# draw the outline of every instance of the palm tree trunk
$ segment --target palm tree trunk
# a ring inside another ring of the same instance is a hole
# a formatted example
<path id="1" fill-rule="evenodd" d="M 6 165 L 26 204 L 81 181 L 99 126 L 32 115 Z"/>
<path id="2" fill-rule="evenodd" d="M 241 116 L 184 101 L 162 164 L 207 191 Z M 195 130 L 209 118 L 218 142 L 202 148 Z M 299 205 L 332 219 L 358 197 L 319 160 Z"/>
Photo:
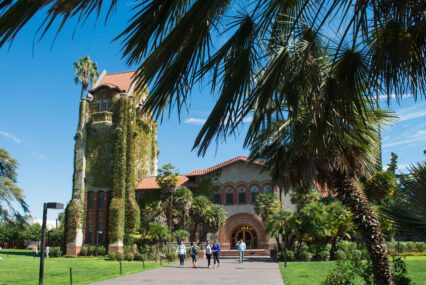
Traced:
<path id="1" fill-rule="evenodd" d="M 382 232 L 379 220 L 376 214 L 373 210 L 366 196 L 360 187 L 358 179 L 344 175 L 339 175 L 336 179 L 336 187 L 337 197 L 344 205 L 350 209 L 353 215 L 353 221 L 362 235 L 371 258 L 373 266 L 373 272 L 376 285 L 388 285 L 393 284 L 392 277 L 388 261 L 386 241 Z"/>
<path id="2" fill-rule="evenodd" d="M 83 98 L 84 93 L 85 89 L 84 86 L 82 86 L 80 98 L 81 101 Z"/>

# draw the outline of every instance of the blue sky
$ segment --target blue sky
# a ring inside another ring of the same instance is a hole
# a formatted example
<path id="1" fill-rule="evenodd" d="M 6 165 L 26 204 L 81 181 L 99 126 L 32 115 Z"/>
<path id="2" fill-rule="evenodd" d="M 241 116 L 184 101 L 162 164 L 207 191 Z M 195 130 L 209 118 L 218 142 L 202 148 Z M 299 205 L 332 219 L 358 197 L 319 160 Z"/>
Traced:
<path id="1" fill-rule="evenodd" d="M 11 47 L 0 49 L 0 85 L 3 89 L 0 93 L 0 148 L 5 148 L 19 161 L 18 178 L 19 185 L 23 188 L 33 216 L 41 217 L 42 203 L 48 201 L 56 201 L 65 203 L 70 199 L 72 183 L 73 138 L 77 123 L 77 114 L 80 89 L 73 81 L 73 70 L 72 63 L 82 56 L 89 55 L 97 62 L 101 70 L 106 69 L 109 73 L 135 69 L 126 65 L 121 58 L 119 42 L 112 42 L 112 38 L 124 28 L 129 6 L 124 5 L 118 8 L 118 12 L 104 27 L 102 19 L 95 25 L 94 21 L 88 20 L 83 27 L 77 29 L 77 33 L 73 39 L 74 25 L 67 25 L 52 46 L 54 33 L 50 33 L 40 42 L 34 41 L 34 34 L 41 20 L 40 16 L 31 21 L 18 36 Z M 217 146 L 212 146 L 204 158 L 199 158 L 191 149 L 196 135 L 214 103 L 214 99 L 208 87 L 194 88 L 189 113 L 182 113 L 180 124 L 176 112 L 159 124 L 159 165 L 170 161 L 184 173 L 195 169 L 208 167 L 235 156 L 249 154 L 241 148 L 246 127 L 242 127 L 240 136 L 230 138 Z M 410 164 L 424 159 L 423 151 L 426 147 L 426 101 L 418 100 L 415 104 L 413 98 L 402 99 L 399 105 L 393 100 L 390 106 L 400 117 L 399 121 L 383 130 L 383 161 L 387 164 L 391 151 L 398 153 L 400 168 L 405 168 Z M 57 213 L 51 212 L 48 217 L 54 219 Z"/>

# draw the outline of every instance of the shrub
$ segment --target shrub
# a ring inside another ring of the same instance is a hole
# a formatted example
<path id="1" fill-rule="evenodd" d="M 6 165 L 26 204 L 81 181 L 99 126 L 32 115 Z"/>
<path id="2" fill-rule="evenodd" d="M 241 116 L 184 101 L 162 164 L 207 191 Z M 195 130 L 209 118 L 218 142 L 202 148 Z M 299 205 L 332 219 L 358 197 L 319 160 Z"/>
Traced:
<path id="1" fill-rule="evenodd" d="M 88 253 L 89 251 L 87 246 L 82 246 L 80 250 L 80 255 L 83 256 L 88 256 Z"/>
<path id="2" fill-rule="evenodd" d="M 297 258 L 295 258 L 295 253 L 293 251 L 289 250 L 287 250 L 285 254 L 286 254 L 287 261 L 293 261 Z"/>
<path id="3" fill-rule="evenodd" d="M 114 261 L 118 258 L 117 257 L 116 253 L 109 253 L 108 256 L 109 259 L 113 261 Z"/>
<path id="4" fill-rule="evenodd" d="M 93 256 L 97 255 L 96 254 L 96 246 L 91 245 L 91 246 L 88 247 L 88 255 Z"/>
<path id="5" fill-rule="evenodd" d="M 344 262 L 338 261 L 335 267 L 330 271 L 325 280 L 322 284 L 325 285 L 351 285 L 355 284 L 351 281 L 354 279 L 354 274 L 352 270 L 350 265 L 346 262 Z"/>
<path id="6" fill-rule="evenodd" d="M 335 253 L 335 259 L 338 260 L 343 260 L 347 258 L 347 256 L 345 252 L 346 251 L 344 251 L 340 249 L 338 249 Z"/>
<path id="7" fill-rule="evenodd" d="M 320 251 L 318 254 L 318 259 L 322 261 L 328 261 L 330 258 L 330 252 L 326 250 L 322 250 L 324 251 Z"/>
<path id="8" fill-rule="evenodd" d="M 176 253 L 173 252 L 169 252 L 165 254 L 165 257 L 168 262 L 172 262 L 172 261 L 176 260 L 177 256 Z"/>
<path id="9" fill-rule="evenodd" d="M 105 246 L 98 246 L 98 255 L 102 256 L 106 255 L 107 250 Z"/>
<path id="10" fill-rule="evenodd" d="M 417 242 L 415 245 L 417 252 L 422 252 L 426 251 L 426 243 L 422 242 Z"/>
<path id="11" fill-rule="evenodd" d="M 123 253 L 116 253 L 116 260 L 121 261 L 122 261 L 124 257 Z"/>
<path id="12" fill-rule="evenodd" d="M 124 259 L 128 261 L 133 261 L 134 259 L 134 254 L 132 253 L 127 253 L 124 255 Z"/>
<path id="13" fill-rule="evenodd" d="M 305 250 L 303 251 L 301 251 L 299 255 L 299 258 L 303 261 L 310 261 L 312 258 L 312 253 L 308 252 L 310 251 Z"/>
<path id="14" fill-rule="evenodd" d="M 344 251 L 346 254 L 351 251 L 355 249 L 356 248 L 356 244 L 352 242 L 346 241 L 341 241 L 337 243 L 337 249 L 340 250 Z"/>
<path id="15" fill-rule="evenodd" d="M 49 256 L 52 257 L 61 257 L 63 253 L 62 252 L 60 247 L 51 247 L 50 249 Z"/>
<path id="16" fill-rule="evenodd" d="M 410 252 L 416 251 L 416 243 L 414 242 L 406 242 L 405 247 L 405 251 L 409 251 Z"/>

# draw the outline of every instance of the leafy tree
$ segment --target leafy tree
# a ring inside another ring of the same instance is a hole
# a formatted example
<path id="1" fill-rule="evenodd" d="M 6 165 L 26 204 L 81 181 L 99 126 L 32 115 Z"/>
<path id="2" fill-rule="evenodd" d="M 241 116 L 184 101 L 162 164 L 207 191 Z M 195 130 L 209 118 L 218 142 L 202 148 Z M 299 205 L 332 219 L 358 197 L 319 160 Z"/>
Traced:
<path id="1" fill-rule="evenodd" d="M 192 205 L 194 199 L 192 191 L 186 187 L 179 187 L 173 197 L 174 201 L 173 203 L 179 214 L 179 223 L 180 227 L 186 227 L 189 216 L 189 211 Z"/>
<path id="2" fill-rule="evenodd" d="M 80 99 L 82 99 L 84 95 L 84 94 L 88 89 L 90 83 L 93 84 L 95 83 L 98 77 L 98 67 L 96 63 L 97 62 L 92 61 L 90 57 L 88 56 L 84 56 L 79 59 L 79 61 L 73 63 L 74 67 L 74 72 L 75 76 L 74 81 L 77 85 L 78 84 L 80 83 L 82 87 Z"/>
<path id="3" fill-rule="evenodd" d="M 160 251 L 160 245 L 169 239 L 169 230 L 166 224 L 157 222 L 153 222 L 149 224 L 149 229 L 147 235 L 147 236 L 150 240 L 156 244 L 157 252 L 158 254 Z"/>
<path id="4" fill-rule="evenodd" d="M 383 199 L 387 197 L 393 196 L 398 189 L 398 185 L 395 177 L 393 173 L 389 171 L 378 171 L 374 174 L 369 178 L 368 178 L 365 184 L 365 191 L 367 195 L 370 200 L 378 201 Z"/>
<path id="5" fill-rule="evenodd" d="M 180 243 L 178 242 L 182 241 L 186 240 L 189 236 L 190 235 L 188 231 L 184 230 L 178 230 L 174 232 L 173 231 L 173 236 L 175 237 L 177 242 Z"/>
<path id="6" fill-rule="evenodd" d="M 29 211 L 28 204 L 24 201 L 25 198 L 22 189 L 16 185 L 17 179 L 17 175 L 16 170 L 18 165 L 17 161 L 10 156 L 6 149 L 0 148 L 0 220 L 10 221 L 13 219 L 19 219 L 22 223 L 24 219 L 20 212 L 16 209 L 16 205 L 20 206 L 24 213 L 26 213 Z"/>
<path id="7" fill-rule="evenodd" d="M 311 203 L 316 202 L 320 200 L 320 194 L 317 190 L 312 188 L 308 188 L 308 191 L 304 191 L 303 189 L 294 189 L 296 190 L 290 192 L 290 202 L 296 206 L 296 211 L 299 212 L 307 205 Z"/>
<path id="8" fill-rule="evenodd" d="M 20 239 L 24 241 L 27 244 L 31 242 L 36 242 L 41 240 L 41 233 L 42 233 L 41 229 L 41 225 L 37 223 L 33 223 L 33 224 L 26 223 L 23 227 L 23 231 L 20 234 Z M 60 237 L 63 237 L 63 233 L 62 236 Z"/>
<path id="9" fill-rule="evenodd" d="M 288 236 L 290 232 L 289 220 L 291 219 L 293 215 L 292 212 L 283 209 L 279 209 L 270 215 L 265 222 L 265 229 L 267 233 L 275 238 L 277 243 L 278 249 L 282 255 L 286 251 L 287 247 L 287 242 L 284 242 L 284 247 L 282 247 L 280 241 L 280 237 Z"/>
<path id="10" fill-rule="evenodd" d="M 214 204 L 213 205 L 210 201 L 210 207 L 208 207 L 208 211 L 206 213 L 204 223 L 206 228 L 205 230 L 205 234 L 208 232 L 215 233 L 223 226 L 225 225 L 226 219 L 226 214 L 225 210 L 222 205 Z M 206 236 L 201 237 L 204 239 L 205 237 Z"/>
<path id="11" fill-rule="evenodd" d="M 281 209 L 281 204 L 277 198 L 273 193 L 260 193 L 257 197 L 254 207 L 255 213 L 259 216 L 260 216 L 263 221 L 265 221 L 274 213 Z"/>
<path id="12" fill-rule="evenodd" d="M 191 238 L 195 240 L 196 233 L 200 224 L 202 225 L 205 224 L 207 213 L 210 212 L 210 208 L 212 207 L 212 204 L 208 198 L 204 196 L 200 195 L 195 197 L 189 212 L 189 214 L 194 225 L 193 224 L 193 229 L 191 234 Z"/>
<path id="13" fill-rule="evenodd" d="M 156 178 L 157 182 L 159 185 L 162 191 L 170 195 L 169 200 L 168 218 L 169 222 L 169 228 L 172 232 L 173 221 L 172 223 L 173 217 L 172 218 L 173 206 L 173 195 L 177 189 L 179 178 L 179 173 L 177 169 L 171 164 L 165 164 L 157 171 L 159 172 Z M 171 238 L 171 231 L 170 236 Z"/>

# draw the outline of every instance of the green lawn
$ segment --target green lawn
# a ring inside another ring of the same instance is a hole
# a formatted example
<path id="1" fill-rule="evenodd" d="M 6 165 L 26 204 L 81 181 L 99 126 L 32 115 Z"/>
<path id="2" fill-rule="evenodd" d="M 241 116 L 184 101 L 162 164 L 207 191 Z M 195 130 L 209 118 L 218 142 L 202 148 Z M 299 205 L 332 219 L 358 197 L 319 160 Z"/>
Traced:
<path id="1" fill-rule="evenodd" d="M 71 266 L 73 273 L 73 284 L 88 284 L 92 282 L 108 279 L 120 276 L 120 271 L 119 262 L 108 261 L 101 258 L 90 257 L 82 258 L 53 258 L 45 259 L 45 271 L 44 284 L 48 285 L 53 284 L 69 284 L 69 269 Z M 0 254 L 0 284 L 3 285 L 15 284 L 20 285 L 33 284 L 38 284 L 39 262 L 39 258 L 33 258 L 31 252 L 26 250 L 9 250 L 3 249 Z M 131 262 L 122 262 L 123 275 L 139 272 L 143 271 L 142 262 L 138 261 Z M 146 270 L 156 268 L 161 265 L 151 262 L 145 263 Z"/>
<path id="2" fill-rule="evenodd" d="M 309 285 L 320 284 L 325 278 L 329 271 L 333 268 L 334 262 L 288 262 L 286 268 L 284 267 L 284 263 L 279 263 L 282 277 L 286 285 Z M 418 257 L 411 256 L 404 259 L 406 263 L 409 277 L 418 285 L 426 285 L 426 256 L 416 256 Z M 356 280 L 356 284 L 362 284 L 361 280 Z"/>

